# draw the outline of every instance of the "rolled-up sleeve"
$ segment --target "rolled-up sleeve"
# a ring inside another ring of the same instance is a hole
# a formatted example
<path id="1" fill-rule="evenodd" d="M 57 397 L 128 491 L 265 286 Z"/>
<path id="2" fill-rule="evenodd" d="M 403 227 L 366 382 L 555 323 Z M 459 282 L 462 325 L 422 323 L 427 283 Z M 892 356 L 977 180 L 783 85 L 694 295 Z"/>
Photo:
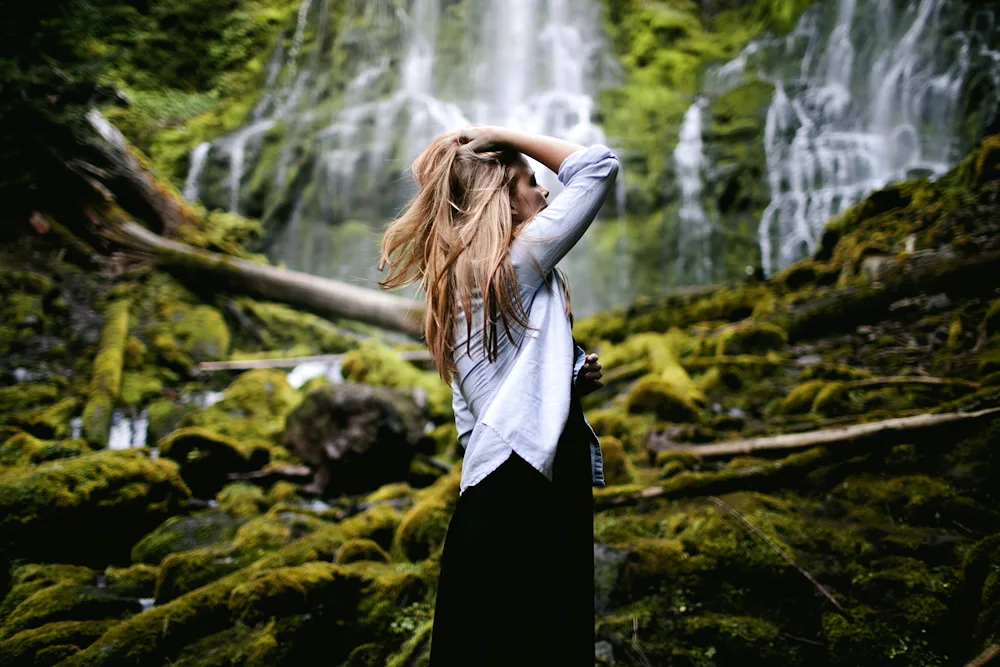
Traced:
<path id="1" fill-rule="evenodd" d="M 559 169 L 558 176 L 565 189 L 553 199 L 552 203 L 528 222 L 511 246 L 511 260 L 522 288 L 540 286 L 548 274 L 579 240 L 596 217 L 608 194 L 612 190 L 619 167 L 617 158 L 607 146 L 598 144 L 575 152 L 565 159 Z"/>

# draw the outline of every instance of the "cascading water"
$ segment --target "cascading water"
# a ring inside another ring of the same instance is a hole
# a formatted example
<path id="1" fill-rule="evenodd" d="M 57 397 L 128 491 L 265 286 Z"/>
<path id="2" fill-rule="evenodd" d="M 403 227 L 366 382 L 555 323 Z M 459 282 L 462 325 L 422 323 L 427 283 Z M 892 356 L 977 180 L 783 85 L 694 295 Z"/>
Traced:
<path id="1" fill-rule="evenodd" d="M 760 221 L 759 238 L 763 267 L 768 274 L 814 251 L 826 222 L 872 191 L 908 177 L 941 175 L 964 154 L 969 140 L 960 133 L 973 105 L 994 112 L 1000 89 L 1000 56 L 988 45 L 996 43 L 997 29 L 993 14 L 986 10 L 971 16 L 961 3 L 951 0 L 922 0 L 910 2 L 901 10 L 896 0 L 840 0 L 816 5 L 803 15 L 794 31 L 784 39 L 760 39 L 749 44 L 737 59 L 709 73 L 709 90 L 716 93 L 754 78 L 774 84 L 774 95 L 767 111 L 764 141 L 771 200 Z M 970 82 L 970 72 L 988 72 L 987 78 Z"/>
<path id="2" fill-rule="evenodd" d="M 702 200 L 704 185 L 703 172 L 707 166 L 706 157 L 703 150 L 703 115 L 707 100 L 701 97 L 686 111 L 679 135 L 679 141 L 673 154 L 676 178 L 681 195 L 681 205 L 678 215 L 678 242 L 677 282 L 681 284 L 701 284 L 709 282 L 712 277 L 712 254 L 709 246 L 714 226 L 706 212 Z"/>
<path id="3" fill-rule="evenodd" d="M 288 52 L 275 51 L 267 68 L 267 89 L 247 126 L 193 153 L 185 195 L 234 212 L 262 217 L 271 229 L 270 255 L 292 268 L 370 285 L 377 279 L 377 245 L 382 229 L 413 191 L 407 168 L 422 148 L 440 132 L 470 124 L 494 124 L 570 139 L 586 144 L 608 141 L 593 120 L 595 92 L 614 77 L 614 62 L 608 58 L 596 0 L 493 0 L 466 4 L 464 13 L 456 14 L 441 0 L 412 0 L 398 7 L 392 2 L 354 3 L 338 26 L 330 24 L 330 0 L 304 0 Z M 563 263 L 574 285 L 574 304 L 578 312 L 609 305 L 632 295 L 610 295 L 615 285 L 592 289 L 590 243 L 586 237 Z M 560 187 L 555 178 L 535 164 L 541 182 L 556 195 Z M 628 266 L 618 265 L 618 289 L 627 289 Z M 587 300 L 599 292 L 608 296 L 604 304 Z M 337 52 L 351 56 L 335 62 Z M 619 212 L 625 190 L 619 190 Z"/>

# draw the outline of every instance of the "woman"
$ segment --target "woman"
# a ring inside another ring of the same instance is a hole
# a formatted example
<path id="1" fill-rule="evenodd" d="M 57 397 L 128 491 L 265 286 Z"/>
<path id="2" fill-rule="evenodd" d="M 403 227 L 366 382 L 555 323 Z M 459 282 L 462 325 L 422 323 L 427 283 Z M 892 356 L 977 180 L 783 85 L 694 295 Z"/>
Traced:
<path id="1" fill-rule="evenodd" d="M 443 547 L 430 656 L 430 666 L 590 666 L 594 663 L 593 499 L 590 486 L 604 486 L 601 448 L 580 407 L 579 396 L 600 388 L 601 367 L 595 355 L 587 356 L 572 340 L 569 292 L 563 273 L 555 267 L 586 231 L 612 188 L 619 162 L 605 145 L 586 148 L 575 143 L 493 127 L 478 127 L 439 136 L 413 163 L 413 172 L 420 188 L 409 206 L 385 231 L 380 269 L 389 261 L 390 273 L 380 285 L 387 289 L 418 282 L 426 294 L 425 332 L 427 343 L 442 378 L 451 383 L 459 441 L 464 448 L 459 497 Z M 546 206 L 547 190 L 538 184 L 525 154 L 556 173 L 566 189 Z"/>

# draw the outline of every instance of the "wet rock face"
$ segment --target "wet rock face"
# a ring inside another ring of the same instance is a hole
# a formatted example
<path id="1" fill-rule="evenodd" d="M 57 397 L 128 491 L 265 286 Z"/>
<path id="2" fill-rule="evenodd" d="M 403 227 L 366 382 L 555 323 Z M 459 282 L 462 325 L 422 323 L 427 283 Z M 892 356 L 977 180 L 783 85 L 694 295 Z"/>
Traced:
<path id="1" fill-rule="evenodd" d="M 326 495 L 368 492 L 386 483 L 405 479 L 415 452 L 433 453 L 434 441 L 423 433 L 421 412 L 407 395 L 393 389 L 350 383 L 314 389 L 287 419 L 283 440 L 286 447 L 314 469 L 315 475 L 310 490 Z"/>

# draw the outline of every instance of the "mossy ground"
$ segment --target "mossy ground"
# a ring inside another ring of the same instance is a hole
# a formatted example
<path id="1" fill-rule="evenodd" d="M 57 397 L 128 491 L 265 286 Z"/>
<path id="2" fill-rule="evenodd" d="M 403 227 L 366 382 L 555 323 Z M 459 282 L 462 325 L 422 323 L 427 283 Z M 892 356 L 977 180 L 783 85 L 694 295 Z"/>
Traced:
<path id="1" fill-rule="evenodd" d="M 414 665 L 426 660 L 440 555 L 461 477 L 446 385 L 347 327 L 276 304 L 229 295 L 134 260 L 91 265 L 85 252 L 56 232 L 0 249 L 0 546 L 10 563 L 0 578 L 0 654 L 25 665 Z M 950 174 L 936 182 L 914 181 L 888 187 L 832 221 L 818 255 L 766 281 L 684 291 L 577 322 L 576 337 L 602 356 L 609 387 L 587 398 L 591 422 L 607 444 L 609 485 L 596 491 L 595 531 L 602 595 L 596 630 L 623 665 L 961 665 L 1000 635 L 1000 543 L 998 423 L 981 432 L 884 447 L 821 446 L 788 454 L 708 460 L 678 446 L 1000 404 L 997 260 L 1000 210 L 995 137 Z M 425 460 L 407 477 L 366 494 L 319 500 L 282 475 L 297 461 L 278 444 L 286 416 L 303 397 L 278 369 L 194 374 L 200 361 L 348 351 L 343 372 L 353 380 L 411 390 L 422 396 L 447 473 L 431 472 Z M 636 145 L 657 145 L 656 153 L 633 153 L 634 215 L 653 215 L 673 136 L 704 61 L 731 57 L 750 34 L 791 24 L 804 2 L 719 3 L 703 17 L 681 3 L 607 0 L 622 17 L 611 36 L 631 53 L 629 84 L 606 99 L 606 126 Z M 120 76 L 138 102 L 114 118 L 176 179 L 192 143 L 241 123 L 250 102 L 223 107 L 187 92 L 174 111 L 169 98 L 144 98 L 141 78 L 123 64 Z M 226 44 L 265 44 L 265 26 L 286 25 L 292 8 L 257 1 L 244 16 L 196 2 L 190 17 L 154 1 L 156 40 L 200 17 L 228 16 Z M 217 214 L 187 241 L 249 257 L 241 243 L 260 233 L 254 222 Z M 713 130 L 723 139 L 749 130 L 766 89 L 738 90 L 716 107 Z M 134 416 L 146 407 L 150 423 L 148 447 L 109 452 L 107 425 L 115 409 Z M 249 92 L 261 61 L 243 48 L 231 55 L 249 66 L 216 72 L 214 80 Z M 840 612 L 782 553 L 815 577 L 845 610 Z M 193 397 L 222 391 L 222 401 L 200 408 Z M 748 194 L 738 210 L 750 218 L 758 203 Z M 152 124 L 189 123 L 144 137 Z M 74 420 L 83 419 L 82 438 L 73 438 Z M 649 132 L 671 134 L 649 143 Z"/>

